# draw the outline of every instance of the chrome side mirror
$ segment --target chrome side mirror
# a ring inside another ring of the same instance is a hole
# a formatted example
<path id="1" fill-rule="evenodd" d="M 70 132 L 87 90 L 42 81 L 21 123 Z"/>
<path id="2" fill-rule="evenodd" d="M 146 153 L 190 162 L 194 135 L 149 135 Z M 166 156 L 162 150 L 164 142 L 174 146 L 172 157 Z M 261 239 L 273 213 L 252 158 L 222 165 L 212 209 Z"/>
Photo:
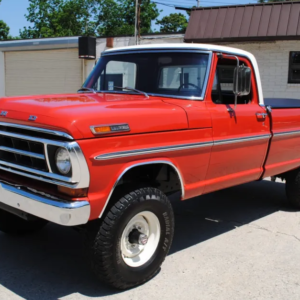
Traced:
<path id="1" fill-rule="evenodd" d="M 234 70 L 233 90 L 233 93 L 237 96 L 242 96 L 249 95 L 251 88 L 251 69 L 248 67 L 246 67 L 243 65 L 239 66 L 237 66 Z"/>
<path id="2" fill-rule="evenodd" d="M 237 103 L 237 98 L 238 96 L 242 96 L 249 95 L 249 94 L 251 90 L 251 70 L 250 68 L 243 65 L 240 66 L 239 59 L 237 56 L 220 53 L 218 53 L 218 58 L 229 57 L 233 57 L 235 58 L 237 63 L 235 69 L 234 68 L 233 85 L 233 92 L 235 96 L 234 106 L 234 110 L 236 109 Z"/>

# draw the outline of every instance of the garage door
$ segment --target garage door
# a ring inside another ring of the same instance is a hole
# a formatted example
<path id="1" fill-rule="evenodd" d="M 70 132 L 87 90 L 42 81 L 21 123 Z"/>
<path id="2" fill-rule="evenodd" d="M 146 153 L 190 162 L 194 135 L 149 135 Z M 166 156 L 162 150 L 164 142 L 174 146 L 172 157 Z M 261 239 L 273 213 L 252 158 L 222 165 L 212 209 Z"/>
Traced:
<path id="1" fill-rule="evenodd" d="M 78 49 L 64 49 L 62 50 L 25 51 L 5 52 L 5 80 L 6 96 L 26 95 L 45 94 L 68 93 L 74 93 L 82 86 L 82 60 L 78 59 Z"/>

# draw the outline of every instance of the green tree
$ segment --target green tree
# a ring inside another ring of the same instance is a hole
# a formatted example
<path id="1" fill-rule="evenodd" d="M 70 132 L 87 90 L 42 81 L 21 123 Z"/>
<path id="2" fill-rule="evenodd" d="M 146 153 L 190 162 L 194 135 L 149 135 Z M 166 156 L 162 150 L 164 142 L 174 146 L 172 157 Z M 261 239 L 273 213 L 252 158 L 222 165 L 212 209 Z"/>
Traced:
<path id="1" fill-rule="evenodd" d="M 133 35 L 135 26 L 135 1 L 131 0 L 121 0 L 117 1 L 109 0 L 102 0 L 95 12 L 97 20 L 96 19 L 97 29 L 97 34 L 100 35 L 112 36 L 117 35 Z M 140 25 L 141 33 L 147 33 L 151 32 L 151 22 L 158 17 L 160 12 L 157 8 L 156 4 L 148 0 L 141 0 L 141 14 L 140 18 L 141 22 Z"/>
<path id="2" fill-rule="evenodd" d="M 9 27 L 4 21 L 0 20 L 0 40 L 5 40 L 9 39 L 9 32 L 10 28 Z"/>
<path id="3" fill-rule="evenodd" d="M 29 22 L 33 23 L 32 27 L 25 27 L 20 32 L 21 38 L 32 38 L 49 37 L 87 35 L 104 35 L 108 36 L 119 35 L 130 35 L 134 33 L 135 10 L 135 1 L 131 0 L 29 0 L 30 3 L 26 17 Z M 141 33 L 151 32 L 151 22 L 157 18 L 159 13 L 155 3 L 150 2 L 150 0 L 142 0 L 141 9 Z"/>
<path id="4" fill-rule="evenodd" d="M 36 38 L 47 37 L 70 36 L 90 34 L 94 34 L 94 30 L 91 27 L 93 22 L 90 21 L 92 10 L 92 0 L 29 0 L 30 4 L 28 8 L 28 14 L 26 16 L 27 21 L 33 23 L 33 27 L 29 26 L 28 28 L 24 27 L 20 32 L 21 38 Z"/>
<path id="5" fill-rule="evenodd" d="M 95 33 L 97 35 L 113 36 L 126 34 L 130 27 L 130 24 L 124 24 L 123 16 L 124 12 L 120 8 L 119 4 L 113 0 L 99 0 L 94 7 L 94 11 Z"/>
<path id="6" fill-rule="evenodd" d="M 157 25 L 160 25 L 160 32 L 166 33 L 177 32 L 185 32 L 186 28 L 187 28 L 188 22 L 187 18 L 181 13 L 173 13 L 169 15 L 164 17 L 156 22 Z"/>

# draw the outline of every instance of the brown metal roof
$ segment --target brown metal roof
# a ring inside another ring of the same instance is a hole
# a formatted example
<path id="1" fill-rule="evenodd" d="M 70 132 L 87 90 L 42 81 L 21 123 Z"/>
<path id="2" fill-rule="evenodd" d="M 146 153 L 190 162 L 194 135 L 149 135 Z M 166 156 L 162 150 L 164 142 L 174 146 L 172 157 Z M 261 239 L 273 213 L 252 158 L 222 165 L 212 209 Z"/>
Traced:
<path id="1" fill-rule="evenodd" d="M 300 2 L 277 2 L 271 3 L 231 6 L 211 7 L 193 9 L 191 15 L 188 27 L 186 31 L 185 38 L 185 42 L 204 42 L 237 41 L 272 40 L 300 39 Z"/>

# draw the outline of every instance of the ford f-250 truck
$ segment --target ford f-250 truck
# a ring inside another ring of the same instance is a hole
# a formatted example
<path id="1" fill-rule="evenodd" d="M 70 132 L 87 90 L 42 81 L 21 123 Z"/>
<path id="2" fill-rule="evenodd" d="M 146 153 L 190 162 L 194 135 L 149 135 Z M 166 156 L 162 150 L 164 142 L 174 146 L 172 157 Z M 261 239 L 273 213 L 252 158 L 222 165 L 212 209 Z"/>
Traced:
<path id="1" fill-rule="evenodd" d="M 0 231 L 10 234 L 23 234 L 39 230 L 49 221 L 66 226 L 80 227 L 85 233 L 85 246 L 89 262 L 96 275 L 110 285 L 120 289 L 136 286 L 150 279 L 157 273 L 171 246 L 174 229 L 174 218 L 170 201 L 183 200 L 218 190 L 271 176 L 281 177 L 286 180 L 287 199 L 296 207 L 300 207 L 300 104 L 297 100 L 283 100 L 269 99 L 264 102 L 258 66 L 253 54 L 236 49 L 206 44 L 170 44 L 128 47 L 103 51 L 101 58 L 80 90 L 75 94 L 11 97 L 0 99 Z"/>

